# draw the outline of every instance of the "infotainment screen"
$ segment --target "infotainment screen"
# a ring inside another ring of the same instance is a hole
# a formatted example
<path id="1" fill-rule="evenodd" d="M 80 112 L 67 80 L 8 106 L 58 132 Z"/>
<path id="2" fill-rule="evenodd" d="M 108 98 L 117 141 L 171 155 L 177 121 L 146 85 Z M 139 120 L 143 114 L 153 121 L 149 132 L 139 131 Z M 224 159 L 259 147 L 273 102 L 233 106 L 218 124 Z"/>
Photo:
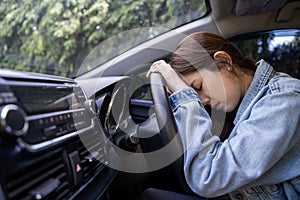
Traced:
<path id="1" fill-rule="evenodd" d="M 47 112 L 51 112 L 65 110 L 69 110 L 75 108 L 78 103 L 79 103 L 74 92 L 74 88 L 70 86 L 28 86 L 14 85 L 9 87 L 14 93 L 18 100 L 22 105 L 25 110 L 26 110 L 27 114 L 38 114 Z"/>

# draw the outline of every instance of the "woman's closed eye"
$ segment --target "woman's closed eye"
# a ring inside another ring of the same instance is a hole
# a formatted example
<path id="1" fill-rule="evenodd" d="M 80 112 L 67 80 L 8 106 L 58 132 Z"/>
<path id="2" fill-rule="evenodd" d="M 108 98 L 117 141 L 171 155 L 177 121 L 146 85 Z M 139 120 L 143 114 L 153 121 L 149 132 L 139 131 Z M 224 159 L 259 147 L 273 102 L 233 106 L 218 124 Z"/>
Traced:
<path id="1" fill-rule="evenodd" d="M 202 90 L 202 84 L 200 83 L 198 84 L 192 85 L 192 86 L 195 90 L 200 91 Z"/>

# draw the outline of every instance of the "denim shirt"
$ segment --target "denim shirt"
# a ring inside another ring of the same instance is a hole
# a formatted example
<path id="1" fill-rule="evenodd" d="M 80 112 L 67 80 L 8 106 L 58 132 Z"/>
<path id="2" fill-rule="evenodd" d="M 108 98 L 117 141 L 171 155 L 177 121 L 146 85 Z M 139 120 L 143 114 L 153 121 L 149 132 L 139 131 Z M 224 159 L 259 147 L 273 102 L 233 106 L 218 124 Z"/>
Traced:
<path id="1" fill-rule="evenodd" d="M 211 118 L 203 106 L 196 92 L 191 88 L 180 91 L 171 95 L 169 99 L 185 151 L 184 158 L 184 171 L 187 182 L 192 190 L 201 196 L 208 197 L 214 197 L 229 193 L 231 199 L 300 199 L 300 80 L 292 78 L 286 74 L 275 72 L 269 64 L 262 60 L 257 63 L 257 69 L 253 79 L 238 109 L 234 122 L 235 126 L 228 138 L 222 143 L 217 135 L 211 132 L 212 124 Z"/>

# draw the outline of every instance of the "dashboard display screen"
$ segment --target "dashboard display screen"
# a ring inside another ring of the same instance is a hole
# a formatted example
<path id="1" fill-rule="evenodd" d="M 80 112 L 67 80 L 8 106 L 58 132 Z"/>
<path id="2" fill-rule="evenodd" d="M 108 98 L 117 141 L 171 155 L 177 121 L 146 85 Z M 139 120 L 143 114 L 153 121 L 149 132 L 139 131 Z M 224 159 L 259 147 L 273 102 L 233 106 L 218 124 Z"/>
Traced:
<path id="1" fill-rule="evenodd" d="M 23 86 L 17 85 L 19 86 L 10 86 L 10 88 L 14 93 L 18 100 L 22 104 L 23 108 L 27 111 L 27 114 L 39 114 L 45 112 L 52 112 L 64 110 L 69 110 L 74 108 L 74 106 L 78 104 L 78 100 L 76 98 L 73 87 L 51 86 Z"/>

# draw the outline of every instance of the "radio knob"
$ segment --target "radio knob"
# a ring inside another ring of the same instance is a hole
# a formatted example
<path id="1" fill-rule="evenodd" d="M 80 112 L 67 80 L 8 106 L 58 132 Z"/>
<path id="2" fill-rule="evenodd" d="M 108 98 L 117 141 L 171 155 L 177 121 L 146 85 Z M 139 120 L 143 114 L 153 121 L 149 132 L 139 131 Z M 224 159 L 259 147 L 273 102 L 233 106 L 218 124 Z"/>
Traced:
<path id="1" fill-rule="evenodd" d="M 28 129 L 28 122 L 26 118 L 26 113 L 18 106 L 13 104 L 10 104 L 0 107 L 0 126 L 1 134 L 3 133 L 10 136 L 21 136 L 25 135 Z"/>

